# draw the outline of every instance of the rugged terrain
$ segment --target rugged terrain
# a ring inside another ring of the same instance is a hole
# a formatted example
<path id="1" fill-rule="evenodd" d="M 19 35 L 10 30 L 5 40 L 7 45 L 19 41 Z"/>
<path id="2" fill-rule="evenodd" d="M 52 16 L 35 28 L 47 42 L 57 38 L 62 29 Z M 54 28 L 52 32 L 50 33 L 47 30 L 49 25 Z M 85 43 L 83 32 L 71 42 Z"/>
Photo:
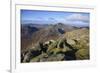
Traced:
<path id="1" fill-rule="evenodd" d="M 31 45 L 35 46 L 34 45 L 40 42 L 45 42 L 51 40 L 51 39 L 54 40 L 58 39 L 60 36 L 66 32 L 71 31 L 75 29 L 76 29 L 78 28 L 69 25 L 65 25 L 61 23 L 57 23 L 59 24 L 48 24 L 50 25 L 44 24 L 45 25 L 41 24 L 42 25 L 36 24 L 32 24 L 22 25 L 21 28 L 21 49 L 26 49 L 30 47 Z"/>
<path id="2" fill-rule="evenodd" d="M 61 23 L 59 23 L 55 25 L 51 25 L 45 26 L 44 24 L 43 28 L 41 25 L 40 27 L 36 26 L 22 26 L 21 29 L 22 29 L 21 32 L 21 61 L 22 63 L 31 62 L 40 62 L 55 61 L 59 61 L 76 60 L 88 60 L 90 58 L 89 53 L 89 28 L 79 28 L 71 26 L 65 25 Z"/>

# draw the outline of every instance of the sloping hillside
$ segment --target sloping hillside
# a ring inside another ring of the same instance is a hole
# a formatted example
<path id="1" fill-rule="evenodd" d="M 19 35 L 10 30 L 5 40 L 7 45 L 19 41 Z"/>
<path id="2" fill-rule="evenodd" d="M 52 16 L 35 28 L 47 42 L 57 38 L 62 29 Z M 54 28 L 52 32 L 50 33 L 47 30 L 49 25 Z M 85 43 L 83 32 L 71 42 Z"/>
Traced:
<path id="1" fill-rule="evenodd" d="M 33 46 L 38 43 L 41 42 L 45 42 L 51 40 L 57 40 L 60 36 L 61 38 L 62 34 L 64 34 L 66 32 L 73 31 L 71 30 L 78 29 L 74 27 L 69 25 L 65 25 L 61 23 L 57 23 L 59 24 L 44 25 L 42 25 L 36 24 L 38 25 L 35 24 L 31 25 L 33 24 L 27 25 L 25 25 L 21 27 L 21 49 L 25 49 L 29 47 Z"/>
<path id="2" fill-rule="evenodd" d="M 57 38 L 59 39 L 52 40 L 52 38 L 50 39 L 48 39 L 48 41 L 36 43 L 38 44 L 34 46 L 32 46 L 26 50 L 22 51 L 21 56 L 21 60 L 22 58 L 21 62 L 39 62 L 54 61 L 61 61 L 76 60 L 88 60 L 90 56 L 89 55 L 89 29 L 87 28 L 81 28 L 79 29 L 75 29 L 75 30 L 63 33 L 63 35 L 59 37 Z M 42 34 L 46 33 L 47 35 L 48 31 L 47 32 L 47 33 L 44 31 L 44 33 L 42 33 L 41 32 L 41 36 Z M 56 34 L 59 32 L 54 33 Z M 46 38 L 47 37 L 43 38 L 46 39 Z M 41 38 L 43 36 L 40 37 Z"/>

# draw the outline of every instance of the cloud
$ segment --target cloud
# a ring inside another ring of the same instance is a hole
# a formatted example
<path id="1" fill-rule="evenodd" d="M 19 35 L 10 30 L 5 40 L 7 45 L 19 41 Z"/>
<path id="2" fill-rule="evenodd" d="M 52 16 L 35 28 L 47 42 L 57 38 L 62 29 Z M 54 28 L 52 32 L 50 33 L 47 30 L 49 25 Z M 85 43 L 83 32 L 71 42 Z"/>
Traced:
<path id="1" fill-rule="evenodd" d="M 78 21 L 89 22 L 89 16 L 88 15 L 78 14 L 73 14 L 71 15 L 70 15 L 66 18 L 67 20 Z"/>
<path id="2" fill-rule="evenodd" d="M 89 26 L 89 15 L 79 14 L 72 14 L 66 17 L 66 23 L 69 24 L 70 24 L 74 26 L 78 26 L 82 27 L 85 26 Z"/>
<path id="3" fill-rule="evenodd" d="M 80 21 L 67 21 L 66 24 L 68 24 L 79 27 L 85 27 L 89 26 L 89 23 Z"/>

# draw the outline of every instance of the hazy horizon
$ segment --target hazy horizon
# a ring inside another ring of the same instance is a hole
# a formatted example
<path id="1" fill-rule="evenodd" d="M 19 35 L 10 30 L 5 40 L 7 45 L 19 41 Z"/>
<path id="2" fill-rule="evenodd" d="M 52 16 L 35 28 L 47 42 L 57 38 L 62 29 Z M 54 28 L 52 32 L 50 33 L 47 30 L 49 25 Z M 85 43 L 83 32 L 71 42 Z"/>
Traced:
<path id="1" fill-rule="evenodd" d="M 37 10 L 21 10 L 21 24 L 54 24 L 61 23 L 70 25 L 75 26 L 82 26 L 80 27 L 88 26 L 89 28 L 90 17 L 89 19 L 90 15 L 89 13 L 77 12 L 68 12 L 54 11 L 45 11 L 41 10 L 43 11 Z"/>

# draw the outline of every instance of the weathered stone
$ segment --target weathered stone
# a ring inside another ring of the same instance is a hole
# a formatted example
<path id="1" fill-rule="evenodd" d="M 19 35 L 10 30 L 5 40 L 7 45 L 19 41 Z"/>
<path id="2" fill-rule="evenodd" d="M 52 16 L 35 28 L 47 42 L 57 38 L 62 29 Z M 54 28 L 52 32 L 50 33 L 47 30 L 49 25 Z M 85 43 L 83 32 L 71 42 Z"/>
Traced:
<path id="1" fill-rule="evenodd" d="M 79 49 L 75 54 L 76 56 L 77 61 L 78 60 L 82 60 L 89 59 L 89 49 Z"/>

